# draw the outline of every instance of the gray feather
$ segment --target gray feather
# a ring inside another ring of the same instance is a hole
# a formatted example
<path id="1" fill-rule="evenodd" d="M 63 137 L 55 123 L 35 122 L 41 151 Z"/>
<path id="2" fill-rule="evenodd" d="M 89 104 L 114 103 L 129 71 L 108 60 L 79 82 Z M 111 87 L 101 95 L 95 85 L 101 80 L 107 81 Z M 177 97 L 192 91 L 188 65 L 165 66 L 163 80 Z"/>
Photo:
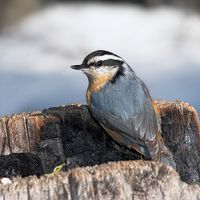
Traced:
<path id="1" fill-rule="evenodd" d="M 154 140 L 155 136 L 159 129 L 159 125 L 157 122 L 157 118 L 154 110 L 151 103 L 151 99 L 148 90 L 145 85 L 135 74 L 131 69 L 126 75 L 121 77 L 113 84 L 109 82 L 97 93 L 93 93 L 91 97 L 91 102 L 90 109 L 93 116 L 101 123 L 105 126 L 112 129 L 112 130 L 119 131 L 132 138 L 143 141 L 150 140 Z"/>

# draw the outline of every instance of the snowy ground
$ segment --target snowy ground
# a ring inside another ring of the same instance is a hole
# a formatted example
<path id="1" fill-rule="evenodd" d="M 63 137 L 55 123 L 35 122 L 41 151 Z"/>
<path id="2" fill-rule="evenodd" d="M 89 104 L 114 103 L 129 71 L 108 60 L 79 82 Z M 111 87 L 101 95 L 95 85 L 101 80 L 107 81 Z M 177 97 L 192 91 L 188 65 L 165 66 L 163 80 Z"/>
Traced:
<path id="1" fill-rule="evenodd" d="M 87 85 L 87 80 L 85 76 L 78 72 L 72 70 L 68 67 L 73 64 L 79 64 L 85 56 L 93 50 L 104 49 L 111 51 L 121 56 L 131 65 L 138 75 L 142 78 L 149 88 L 152 95 L 155 98 L 188 101 L 200 111 L 200 95 L 199 91 L 200 79 L 200 16 L 196 14 L 164 7 L 153 9 L 145 9 L 128 5 L 86 4 L 57 4 L 49 7 L 38 12 L 16 25 L 4 31 L 0 36 L 0 115 L 45 108 L 50 106 L 54 106 L 71 102 L 85 102 L 85 92 Z"/>

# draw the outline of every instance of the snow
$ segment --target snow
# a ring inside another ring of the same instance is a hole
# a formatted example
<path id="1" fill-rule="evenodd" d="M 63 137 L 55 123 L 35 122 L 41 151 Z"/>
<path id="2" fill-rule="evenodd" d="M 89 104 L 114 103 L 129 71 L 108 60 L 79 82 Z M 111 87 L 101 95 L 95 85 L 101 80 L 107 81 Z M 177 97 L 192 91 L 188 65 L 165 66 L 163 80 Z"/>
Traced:
<path id="1" fill-rule="evenodd" d="M 4 177 L 1 179 L 1 183 L 4 185 L 7 185 L 12 183 L 12 181 L 8 178 Z"/>
<path id="2" fill-rule="evenodd" d="M 25 111 L 32 109 L 39 109 L 69 102 L 85 102 L 84 97 L 85 90 L 87 86 L 87 79 L 80 73 L 73 71 L 68 67 L 74 64 L 80 64 L 85 56 L 92 51 L 99 49 L 105 49 L 117 54 L 126 60 L 133 68 L 136 73 L 142 78 L 149 88 L 152 94 L 156 98 L 171 99 L 179 99 L 188 101 L 199 109 L 200 98 L 198 86 L 200 82 L 199 78 L 200 68 L 200 15 L 182 10 L 178 10 L 171 7 L 162 7 L 151 9 L 147 9 L 135 6 L 127 5 L 97 4 L 54 4 L 33 14 L 14 26 L 10 27 L 0 35 L 0 90 L 2 95 L 0 99 L 0 115 L 10 113 Z"/>

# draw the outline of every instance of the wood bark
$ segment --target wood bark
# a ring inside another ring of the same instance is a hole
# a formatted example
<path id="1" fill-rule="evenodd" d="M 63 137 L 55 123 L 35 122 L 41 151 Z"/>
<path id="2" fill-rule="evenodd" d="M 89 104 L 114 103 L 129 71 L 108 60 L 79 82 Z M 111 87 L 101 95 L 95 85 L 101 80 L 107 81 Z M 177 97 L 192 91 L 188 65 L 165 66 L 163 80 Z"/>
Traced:
<path id="1" fill-rule="evenodd" d="M 68 105 L 51 108 L 40 111 L 10 116 L 0 117 L 0 177 L 24 176 L 35 175 L 41 176 L 42 174 L 51 173 L 56 166 L 60 164 L 65 163 L 64 171 L 79 167 L 97 165 L 110 161 L 131 160 L 137 159 L 134 153 L 124 148 L 117 146 L 104 132 L 97 122 L 94 121 L 85 105 L 78 105 Z M 164 101 L 157 101 L 158 107 L 162 121 L 162 127 L 163 137 L 166 144 L 172 152 L 177 166 L 177 170 L 182 180 L 188 183 L 196 183 L 200 181 L 200 167 L 199 163 L 200 159 L 199 145 L 200 129 L 198 115 L 194 108 L 187 103 L 178 101 L 174 102 Z M 152 162 L 144 162 L 134 161 L 134 166 L 138 166 L 138 171 L 140 167 L 139 165 L 156 166 L 160 164 L 148 164 Z M 52 186 L 48 179 L 44 179 L 47 187 L 41 192 L 49 195 L 48 188 Z M 122 191 L 121 185 L 116 185 L 113 182 L 113 192 L 117 188 Z M 83 187 L 90 189 L 86 185 L 88 180 L 84 179 Z M 30 180 L 36 181 L 36 178 L 30 178 Z M 112 172 L 106 176 L 111 177 Z M 164 170 L 162 176 L 166 175 Z M 106 168 L 107 164 L 102 166 Z M 178 185 L 183 183 L 179 181 Z M 58 181 L 56 177 L 54 181 Z M 141 188 L 143 183 L 141 180 Z M 131 185 L 126 187 L 134 187 Z M 189 188 L 194 186 L 186 186 Z M 120 162 L 117 166 L 122 164 Z M 64 189 L 66 186 L 62 186 Z M 158 187 L 156 190 L 160 190 Z M 131 176 L 132 172 L 129 175 Z"/>
<path id="2" fill-rule="evenodd" d="M 21 200 L 39 200 L 37 199 L 48 200 L 52 199 L 57 200 L 65 199 L 72 200 L 97 199 L 108 199 L 127 200 L 131 199 L 142 200 L 150 199 L 159 200 L 188 200 L 190 199 L 195 200 L 200 199 L 200 187 L 197 185 L 189 185 L 181 181 L 177 173 L 171 168 L 162 164 L 149 161 L 143 161 L 126 161 L 115 163 L 103 164 L 98 166 L 82 168 L 77 168 L 64 173 L 59 173 L 53 176 L 44 176 L 39 179 L 37 177 L 17 178 L 9 185 L 4 186 L 0 185 L 0 200 L 6 200 L 10 199 Z"/>

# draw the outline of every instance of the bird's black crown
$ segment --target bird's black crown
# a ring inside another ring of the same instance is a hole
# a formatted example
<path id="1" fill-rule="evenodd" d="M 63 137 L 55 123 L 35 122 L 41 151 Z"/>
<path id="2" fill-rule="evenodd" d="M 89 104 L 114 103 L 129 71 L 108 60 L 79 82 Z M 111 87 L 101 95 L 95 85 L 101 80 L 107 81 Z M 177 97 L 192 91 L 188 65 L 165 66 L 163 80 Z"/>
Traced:
<path id="1" fill-rule="evenodd" d="M 118 65 L 119 66 L 123 64 L 124 62 L 122 58 L 115 54 L 111 52 L 104 50 L 98 50 L 96 51 L 95 51 L 86 56 L 85 59 L 84 59 L 82 64 L 86 67 L 86 66 L 88 67 L 93 66 L 97 67 L 110 66 L 114 66 Z M 98 61 L 95 61 L 95 60 L 89 64 L 87 64 L 89 63 L 87 62 L 94 58 L 99 58 Z M 107 59 L 105 59 L 101 60 L 101 56 L 108 56 L 108 57 Z M 109 56 L 111 56 L 110 59 Z"/>

